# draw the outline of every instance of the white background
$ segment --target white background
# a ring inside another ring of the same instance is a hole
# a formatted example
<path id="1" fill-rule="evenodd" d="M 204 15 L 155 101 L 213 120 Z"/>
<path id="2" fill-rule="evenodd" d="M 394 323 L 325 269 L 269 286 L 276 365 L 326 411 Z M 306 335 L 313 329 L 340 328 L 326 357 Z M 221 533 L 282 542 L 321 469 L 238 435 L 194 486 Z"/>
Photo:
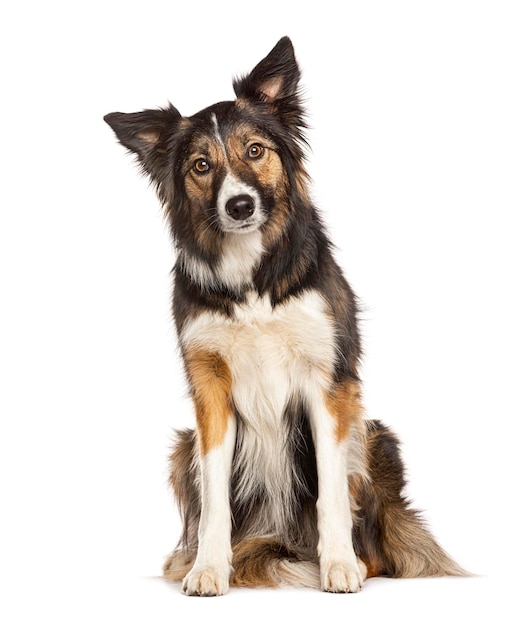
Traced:
<path id="1" fill-rule="evenodd" d="M 523 556 L 520 505 L 522 494 L 523 256 L 524 20 L 520 1 L 272 2 L 60 2 L 7 2 L 1 12 L 2 98 L 0 230 L 1 311 L 0 554 L 2 624 L 172 624 L 209 618 L 304 623 L 343 619 L 349 623 L 462 624 L 490 618 L 500 624 L 522 624 L 522 609 L 518 599 Z M 363 371 L 369 417 L 382 419 L 401 436 L 412 496 L 444 547 L 479 578 L 404 581 L 370 580 L 361 594 L 349 597 L 299 590 L 236 590 L 220 599 L 187 598 L 158 578 L 164 558 L 178 540 L 179 520 L 167 486 L 167 457 L 173 428 L 192 423 L 170 321 L 170 271 L 174 256 L 156 197 L 102 120 L 104 113 L 174 104 L 187 116 L 217 101 L 232 98 L 231 77 L 250 70 L 285 33 L 292 37 L 303 72 L 311 125 L 313 193 L 337 246 L 339 260 L 362 302 L 366 356 Z"/>

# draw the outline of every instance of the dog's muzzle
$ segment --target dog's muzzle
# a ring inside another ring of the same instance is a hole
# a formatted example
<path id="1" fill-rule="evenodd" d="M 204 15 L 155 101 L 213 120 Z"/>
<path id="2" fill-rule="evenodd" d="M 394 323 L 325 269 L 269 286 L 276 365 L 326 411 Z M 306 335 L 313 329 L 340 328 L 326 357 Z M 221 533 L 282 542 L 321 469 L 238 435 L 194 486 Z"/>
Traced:
<path id="1" fill-rule="evenodd" d="M 224 179 L 220 188 L 217 201 L 217 210 L 220 226 L 224 232 L 249 232 L 257 229 L 263 224 L 266 218 L 259 193 L 254 187 L 238 179 L 229 172 Z"/>

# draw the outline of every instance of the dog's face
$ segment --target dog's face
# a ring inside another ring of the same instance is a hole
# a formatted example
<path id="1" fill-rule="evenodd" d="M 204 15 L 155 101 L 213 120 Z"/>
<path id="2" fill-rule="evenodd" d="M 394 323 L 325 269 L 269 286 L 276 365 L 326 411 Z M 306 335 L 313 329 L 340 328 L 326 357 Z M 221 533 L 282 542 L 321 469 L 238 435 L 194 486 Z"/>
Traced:
<path id="1" fill-rule="evenodd" d="M 277 217 L 276 213 L 283 208 L 278 199 L 285 198 L 288 181 L 277 144 L 246 106 L 241 107 L 235 102 L 216 105 L 188 119 L 187 123 L 190 127 L 187 143 L 177 164 L 179 182 L 187 199 L 186 210 L 190 212 L 189 218 L 202 234 L 209 228 L 225 233 L 245 233 L 256 230 L 268 221 Z"/>
<path id="2" fill-rule="evenodd" d="M 261 231 L 265 250 L 281 236 L 294 209 L 307 194 L 307 177 L 302 165 L 303 113 L 297 92 L 299 72 L 290 40 L 285 37 L 247 76 L 233 82 L 237 100 L 215 104 L 190 117 L 184 117 L 173 107 L 130 114 L 112 113 L 105 117 L 122 144 L 136 154 L 145 171 L 156 185 L 159 196 L 163 203 L 175 237 L 180 247 L 198 248 L 199 254 L 210 258 L 219 253 L 221 244 L 227 234 L 244 234 Z"/>

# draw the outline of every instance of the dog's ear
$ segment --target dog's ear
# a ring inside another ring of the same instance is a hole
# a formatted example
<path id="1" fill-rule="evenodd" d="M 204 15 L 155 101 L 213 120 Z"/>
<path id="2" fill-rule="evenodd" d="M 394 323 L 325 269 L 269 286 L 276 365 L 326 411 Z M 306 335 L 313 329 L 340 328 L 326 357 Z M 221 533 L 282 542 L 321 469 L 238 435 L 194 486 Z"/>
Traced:
<path id="1" fill-rule="evenodd" d="M 161 159 L 161 155 L 165 153 L 164 145 L 169 132 L 175 129 L 181 118 L 180 112 L 170 104 L 167 109 L 147 110 L 135 113 L 121 113 L 117 112 L 106 115 L 104 119 L 114 131 L 120 143 L 136 155 L 146 171 L 152 174 L 152 166 Z"/>
<path id="2" fill-rule="evenodd" d="M 300 71 L 294 55 L 293 45 L 288 37 L 283 37 L 265 58 L 257 64 L 250 74 L 234 80 L 233 85 L 237 97 L 267 103 L 273 103 L 276 109 L 280 103 L 286 102 L 289 104 L 291 100 L 296 99 L 298 105 L 297 90 L 300 77 Z"/>

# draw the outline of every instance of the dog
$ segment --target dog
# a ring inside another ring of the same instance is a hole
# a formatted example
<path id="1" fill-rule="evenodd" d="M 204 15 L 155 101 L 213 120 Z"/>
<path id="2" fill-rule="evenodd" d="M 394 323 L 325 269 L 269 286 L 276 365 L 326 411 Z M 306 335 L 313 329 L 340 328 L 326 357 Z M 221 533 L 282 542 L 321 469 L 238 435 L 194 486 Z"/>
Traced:
<path id="1" fill-rule="evenodd" d="M 333 257 L 331 244 L 318 212 L 310 199 L 309 180 L 304 164 L 307 126 L 299 87 L 300 73 L 290 38 L 284 37 L 250 73 L 232 82 L 237 99 L 212 105 L 190 117 L 183 117 L 174 106 L 133 113 L 109 113 L 105 118 L 121 144 L 134 154 L 153 183 L 164 209 L 177 251 L 174 270 L 173 315 L 195 413 L 196 429 L 179 432 L 171 457 L 170 479 L 184 524 L 180 543 L 164 564 L 164 577 L 181 583 L 187 595 L 212 596 L 225 594 L 230 586 L 303 586 L 341 593 L 358 592 L 367 576 L 407 577 L 466 574 L 437 543 L 404 495 L 405 477 L 397 437 L 381 422 L 364 418 L 359 371 L 361 353 L 357 299 Z"/>

